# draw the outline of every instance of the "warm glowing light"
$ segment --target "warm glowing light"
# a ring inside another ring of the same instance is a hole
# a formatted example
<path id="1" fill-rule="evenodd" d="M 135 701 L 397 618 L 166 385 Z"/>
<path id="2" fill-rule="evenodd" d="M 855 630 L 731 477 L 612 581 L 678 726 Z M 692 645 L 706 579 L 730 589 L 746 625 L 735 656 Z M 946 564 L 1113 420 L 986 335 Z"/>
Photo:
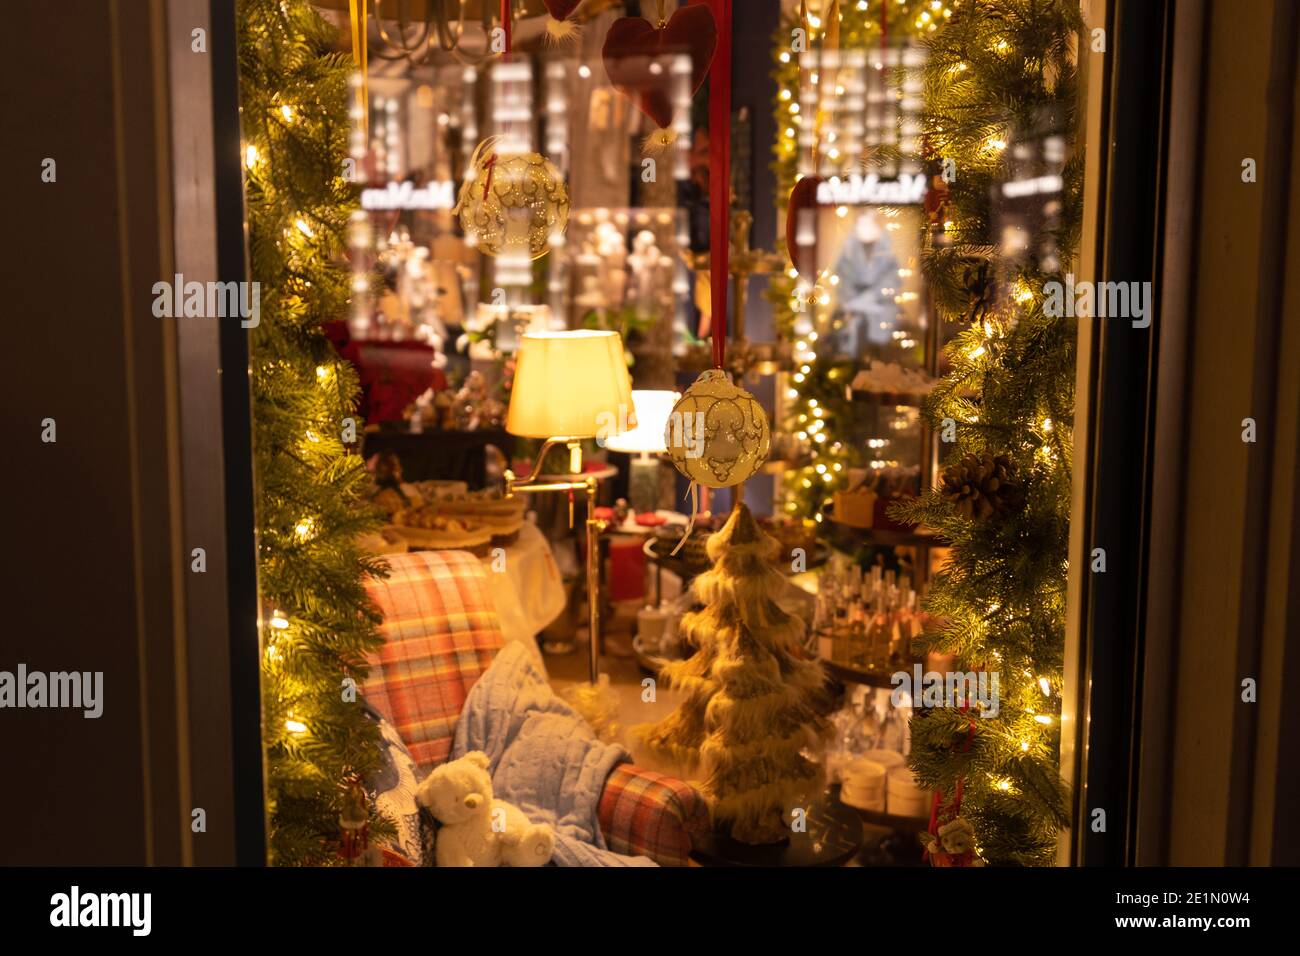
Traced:
<path id="1" fill-rule="evenodd" d="M 292 107 L 288 105 L 283 105 L 280 111 L 284 119 L 288 122 L 292 122 L 294 118 L 294 112 Z"/>
<path id="2" fill-rule="evenodd" d="M 1044 676 L 1039 678 L 1039 685 L 1042 692 L 1045 696 L 1050 696 L 1051 692 L 1050 685 L 1048 678 Z"/>
<path id="3" fill-rule="evenodd" d="M 285 727 L 291 732 L 297 734 L 305 733 L 308 729 L 306 725 L 300 721 L 289 717 L 285 722 Z"/>
<path id="4" fill-rule="evenodd" d="M 1034 718 L 1036 722 L 1045 725 L 1050 725 L 1052 722 L 1052 718 L 1047 715 L 1038 715 Z"/>
<path id="5" fill-rule="evenodd" d="M 259 153 L 255 145 L 250 144 L 246 146 L 245 155 L 245 163 L 246 167 L 251 169 L 257 162 L 259 157 Z"/>

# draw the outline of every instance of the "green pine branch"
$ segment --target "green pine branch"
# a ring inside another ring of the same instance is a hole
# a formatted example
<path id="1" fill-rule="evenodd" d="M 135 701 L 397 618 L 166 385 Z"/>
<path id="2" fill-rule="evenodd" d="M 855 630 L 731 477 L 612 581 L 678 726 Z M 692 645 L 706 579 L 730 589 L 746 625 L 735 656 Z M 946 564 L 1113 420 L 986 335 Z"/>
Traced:
<path id="1" fill-rule="evenodd" d="M 924 90 L 926 135 L 936 157 L 956 161 L 957 179 L 950 186 L 945 244 L 928 247 L 922 263 L 940 317 L 967 325 L 946 347 L 950 370 L 928 398 L 922 414 L 941 435 L 946 420 L 956 425 L 948 462 L 985 454 L 1010 460 L 1021 492 L 1017 505 L 982 519 L 961 515 L 940 488 L 895 509 L 898 518 L 931 526 L 951 543 L 950 561 L 932 583 L 925 608 L 944 623 L 925 639 L 928 648 L 957 655 L 959 668 L 997 671 L 1001 682 L 997 716 L 976 716 L 954 709 L 919 709 L 911 721 L 913 747 L 909 763 L 923 783 L 953 798 L 960 781 L 963 792 L 960 814 L 973 822 L 980 856 L 993 865 L 1049 865 L 1054 861 L 1058 832 L 1069 825 L 1069 798 L 1059 774 L 1060 694 L 1063 669 L 1076 332 L 1073 320 L 1048 316 L 1042 310 L 1042 284 L 1053 278 L 1030 263 L 1006 260 L 997 246 L 989 197 L 1007 172 L 1005 141 L 1018 132 L 1042 129 L 1046 121 L 1069 141 L 1078 109 L 1074 49 L 1083 25 L 1071 0 L 985 0 L 958 8 L 947 26 L 929 38 Z M 1059 220 L 1052 228 L 1062 272 L 1074 257 L 1081 218 L 1082 157 L 1077 152 L 1066 164 Z"/>
<path id="2" fill-rule="evenodd" d="M 364 680 L 368 655 L 381 644 L 379 613 L 367 596 L 365 578 L 386 573 L 384 563 L 358 550 L 356 536 L 377 526 L 377 515 L 363 504 L 364 462 L 343 443 L 344 419 L 355 418 L 359 388 L 356 371 L 338 357 L 320 325 L 346 315 L 351 277 L 344 262 L 349 214 L 356 208 L 355 187 L 342 176 L 348 136 L 347 99 L 350 58 L 335 52 L 336 30 L 304 0 L 240 0 L 238 11 L 240 82 L 251 278 L 261 285 L 261 323 L 250 332 L 260 596 L 263 616 L 262 709 L 269 809 L 271 862 L 282 865 L 337 865 L 340 819 L 347 780 L 375 772 L 380 754 L 377 730 L 345 683 Z M 369 827 L 372 840 L 392 834 L 392 822 L 373 814 Z"/>

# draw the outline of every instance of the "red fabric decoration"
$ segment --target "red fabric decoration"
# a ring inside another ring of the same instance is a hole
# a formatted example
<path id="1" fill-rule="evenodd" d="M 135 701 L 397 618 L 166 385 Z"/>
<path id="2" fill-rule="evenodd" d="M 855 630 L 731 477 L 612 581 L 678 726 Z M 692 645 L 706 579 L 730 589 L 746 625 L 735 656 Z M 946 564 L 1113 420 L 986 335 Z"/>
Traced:
<path id="1" fill-rule="evenodd" d="M 645 555 L 642 547 L 643 541 L 639 537 L 621 536 L 611 539 L 609 551 L 609 598 L 614 601 L 624 601 L 643 598 L 645 593 Z"/>
<path id="2" fill-rule="evenodd" d="M 796 243 L 799 215 L 803 210 L 811 210 L 814 216 L 818 215 L 816 193 L 823 180 L 815 175 L 806 175 L 798 181 L 791 192 L 788 203 L 785 235 L 787 250 L 792 264 L 799 274 L 810 281 L 815 281 L 817 269 L 816 244 L 811 249 L 811 261 L 801 258 L 806 251 Z"/>
<path id="3" fill-rule="evenodd" d="M 664 54 L 689 53 L 692 59 L 692 93 L 698 91 L 713 62 L 718 38 L 718 31 L 713 15 L 706 6 L 694 5 L 678 8 L 662 28 L 657 28 L 647 20 L 637 17 L 626 17 L 615 20 L 608 32 L 601 52 L 609 82 L 621 93 L 629 98 L 660 128 L 670 128 L 673 119 L 668 70 L 654 75 L 650 70 L 651 57 Z"/>

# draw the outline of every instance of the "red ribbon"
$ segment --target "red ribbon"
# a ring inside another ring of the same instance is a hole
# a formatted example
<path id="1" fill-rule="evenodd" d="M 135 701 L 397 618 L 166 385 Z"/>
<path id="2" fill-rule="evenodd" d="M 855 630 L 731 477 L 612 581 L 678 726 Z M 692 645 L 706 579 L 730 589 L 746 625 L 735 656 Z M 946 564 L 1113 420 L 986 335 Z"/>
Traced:
<path id="1" fill-rule="evenodd" d="M 882 76 L 885 68 L 884 55 L 887 49 L 888 27 L 888 3 L 882 3 L 880 20 L 881 26 L 881 69 Z"/>
<path id="2" fill-rule="evenodd" d="M 710 265 L 712 324 L 712 356 L 714 367 L 724 367 L 727 321 L 729 270 L 729 237 L 731 113 L 732 35 L 732 0 L 707 0 L 718 29 L 718 40 L 710 75 L 709 128 L 710 152 Z"/>
<path id="3" fill-rule="evenodd" d="M 504 46 L 503 57 L 508 57 L 512 52 L 512 31 L 511 0 L 500 0 L 500 14 L 504 38 Z M 487 172 L 484 187 L 483 198 L 485 202 L 488 198 L 492 183 L 493 172 L 497 159 L 495 152 L 489 156 L 484 165 Z"/>
<path id="4" fill-rule="evenodd" d="M 942 790 L 936 788 L 933 798 L 928 830 L 938 844 L 939 817 L 943 802 L 943 795 Z M 964 790 L 964 775 L 957 778 L 954 790 L 954 797 L 948 817 L 950 821 L 959 816 Z M 962 749 L 962 753 L 968 752 L 972 743 L 975 727 L 974 718 L 969 718 L 967 734 Z M 964 703 L 960 709 L 964 711 L 969 711 L 969 703 Z M 923 855 L 927 860 L 931 854 L 927 849 Z M 957 865 L 965 865 L 964 861 Z"/>

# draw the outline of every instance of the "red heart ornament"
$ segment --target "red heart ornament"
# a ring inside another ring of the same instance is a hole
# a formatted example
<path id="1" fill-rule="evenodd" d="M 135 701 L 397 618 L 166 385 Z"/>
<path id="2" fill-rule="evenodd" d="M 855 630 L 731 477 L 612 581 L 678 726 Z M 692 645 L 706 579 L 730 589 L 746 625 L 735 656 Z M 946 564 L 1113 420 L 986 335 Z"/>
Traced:
<path id="1" fill-rule="evenodd" d="M 823 180 L 815 175 L 806 175 L 797 182 L 790 195 L 787 208 L 786 231 L 787 250 L 792 264 L 802 277 L 815 283 L 817 276 L 817 236 L 819 230 L 817 192 Z"/>
<path id="2" fill-rule="evenodd" d="M 578 25 L 569 19 L 582 0 L 543 0 L 549 15 L 546 22 L 545 39 L 554 44 L 561 45 L 576 41 L 581 31 Z"/>
<path id="3" fill-rule="evenodd" d="M 562 21 L 568 18 L 580 4 L 583 0 L 542 0 L 548 12 L 553 19 Z"/>
<path id="4" fill-rule="evenodd" d="M 660 61 L 658 73 L 651 68 L 656 61 L 675 53 L 690 54 L 692 62 L 692 94 L 700 88 L 712 62 L 717 43 L 717 27 L 710 9 L 702 4 L 679 7 L 661 29 L 641 17 L 626 17 L 616 20 L 609 29 L 602 51 L 607 76 L 614 87 L 637 104 L 638 108 L 662 129 L 670 128 L 673 117 L 669 72 Z"/>

